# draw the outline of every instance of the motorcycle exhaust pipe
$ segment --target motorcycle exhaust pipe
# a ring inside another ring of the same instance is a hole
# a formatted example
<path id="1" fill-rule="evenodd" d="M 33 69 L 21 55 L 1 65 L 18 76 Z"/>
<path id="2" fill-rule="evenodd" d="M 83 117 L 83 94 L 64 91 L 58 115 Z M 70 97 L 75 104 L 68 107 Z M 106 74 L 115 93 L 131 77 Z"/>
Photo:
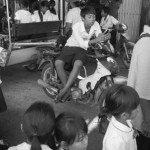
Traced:
<path id="1" fill-rule="evenodd" d="M 41 86 L 48 89 L 54 91 L 52 92 L 58 93 L 58 89 L 49 85 L 49 84 L 44 81 L 40 79 L 38 79 L 37 83 Z"/>
<path id="2" fill-rule="evenodd" d="M 127 78 L 123 76 L 117 76 L 113 78 L 114 83 L 117 84 L 125 84 L 126 86 L 127 82 Z"/>

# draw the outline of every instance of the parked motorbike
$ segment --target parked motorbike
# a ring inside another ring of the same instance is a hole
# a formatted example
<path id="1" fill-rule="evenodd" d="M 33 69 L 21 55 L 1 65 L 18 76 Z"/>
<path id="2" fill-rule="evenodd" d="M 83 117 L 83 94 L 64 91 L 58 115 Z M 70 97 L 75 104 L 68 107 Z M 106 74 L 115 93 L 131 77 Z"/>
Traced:
<path id="1" fill-rule="evenodd" d="M 96 58 L 97 63 L 97 67 L 95 71 L 92 75 L 88 76 L 87 76 L 86 72 L 86 68 L 84 66 L 84 71 L 85 77 L 81 76 L 82 75 L 78 76 L 78 80 L 74 83 L 70 90 L 70 94 L 71 98 L 69 100 L 71 99 L 77 102 L 84 103 L 88 103 L 92 101 L 94 105 L 95 104 L 96 104 L 102 95 L 102 94 L 105 90 L 107 88 L 113 84 L 115 83 L 120 84 L 120 83 L 125 84 L 127 79 L 126 78 L 121 76 L 118 76 L 114 73 L 116 73 L 115 69 L 118 68 L 117 63 L 112 57 L 105 56 L 97 59 Z M 58 77 L 56 69 L 54 63 L 55 58 L 53 58 L 50 62 L 43 67 L 41 75 L 41 79 L 38 80 L 38 84 L 42 86 L 45 92 L 49 97 L 54 99 L 57 104 L 59 102 L 55 99 L 60 89 L 62 88 L 61 83 Z M 105 65 L 104 65 L 100 62 L 106 62 Z"/>
<path id="2" fill-rule="evenodd" d="M 115 58 L 119 56 L 121 57 L 122 61 L 126 68 L 129 68 L 132 55 L 132 52 L 135 44 L 133 42 L 129 41 L 129 37 L 126 32 L 128 28 L 128 26 L 124 24 L 120 24 L 118 28 L 116 29 L 117 31 L 117 37 L 116 46 L 114 49 L 111 44 L 106 41 L 106 42 L 102 44 L 98 44 L 98 43 L 94 46 L 97 51 L 96 52 L 95 54 L 93 47 L 90 47 L 88 50 L 88 57 L 90 58 L 94 58 L 98 56 L 103 56 L 107 55 L 111 56 Z M 114 29 L 108 29 L 105 33 L 109 32 Z M 97 52 L 97 56 L 95 55 Z"/>

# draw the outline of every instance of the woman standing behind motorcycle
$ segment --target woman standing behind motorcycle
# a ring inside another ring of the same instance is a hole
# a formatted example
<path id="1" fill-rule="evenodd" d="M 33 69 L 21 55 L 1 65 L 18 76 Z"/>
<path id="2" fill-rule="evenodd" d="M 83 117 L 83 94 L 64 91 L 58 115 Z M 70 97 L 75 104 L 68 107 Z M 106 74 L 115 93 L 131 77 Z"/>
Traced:
<path id="1" fill-rule="evenodd" d="M 116 29 L 117 28 L 118 28 L 120 23 L 117 19 L 110 15 L 109 16 L 110 8 L 108 6 L 104 6 L 101 11 L 101 14 L 102 18 L 100 24 L 102 31 L 103 32 L 108 30 L 109 29 L 113 29 L 114 25 Z M 111 37 L 110 42 L 115 48 L 116 40 L 116 32 L 117 31 L 113 30 L 109 33 L 111 33 Z"/>
<path id="2" fill-rule="evenodd" d="M 69 6 L 70 4 L 71 8 L 68 12 L 65 18 L 65 23 L 66 23 L 65 27 L 64 34 L 65 35 L 69 38 L 72 33 L 72 26 L 76 23 L 82 20 L 80 13 L 81 12 L 80 5 L 80 1 L 78 0 L 71 0 L 68 2 L 68 0 L 66 0 L 66 3 L 67 1 Z"/>
<path id="3" fill-rule="evenodd" d="M 63 86 L 63 88 L 60 92 L 57 97 L 57 101 L 59 101 L 64 100 L 66 93 L 68 96 L 68 93 L 69 89 L 76 79 L 78 74 L 79 74 L 81 67 L 86 64 L 87 57 L 86 53 L 87 49 L 91 44 L 104 41 L 110 38 L 110 34 L 104 35 L 101 32 L 100 26 L 99 26 L 98 22 L 95 21 L 95 17 L 96 13 L 93 7 L 86 7 L 81 10 L 82 21 L 79 22 L 74 25 L 72 29 L 73 31 L 71 37 L 68 39 L 66 44 L 62 51 L 61 55 L 58 57 L 55 63 L 56 69 L 59 77 Z M 73 66 L 73 68 L 69 76 L 68 81 L 67 78 L 66 73 L 64 69 L 64 65 L 66 64 L 72 64 Z M 97 38 L 91 40 L 90 41 L 91 37 L 95 34 Z"/>

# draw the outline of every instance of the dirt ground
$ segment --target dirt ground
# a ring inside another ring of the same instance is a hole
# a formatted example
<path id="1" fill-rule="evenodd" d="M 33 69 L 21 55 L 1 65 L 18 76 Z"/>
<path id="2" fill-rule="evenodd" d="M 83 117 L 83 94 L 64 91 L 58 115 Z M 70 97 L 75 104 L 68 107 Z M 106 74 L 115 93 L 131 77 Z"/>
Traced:
<path id="1" fill-rule="evenodd" d="M 10 146 L 12 145 L 16 145 L 24 141 L 26 141 L 26 139 L 25 135 L 21 132 L 20 127 L 21 120 L 23 113 L 30 105 L 32 103 L 36 101 L 44 101 L 49 103 L 53 105 L 56 115 L 61 112 L 64 111 L 69 111 L 79 113 L 86 119 L 92 120 L 98 113 L 98 109 L 95 105 L 95 107 L 91 107 L 90 105 L 86 105 L 73 102 L 62 103 L 56 104 L 45 94 L 43 90 L 37 83 L 37 79 L 40 78 L 40 72 L 38 72 L 32 73 L 27 71 L 21 66 L 11 66 L 13 67 L 8 67 L 4 72 L 3 70 L 2 79 L 3 83 L 2 84 L 2 89 L 6 100 L 7 106 L 8 107 L 7 111 L 0 114 L 0 139 L 4 139 Z M 95 129 L 89 136 L 89 143 L 88 150 L 92 149 L 96 150 L 100 150 L 102 145 L 102 141 L 103 135 L 102 135 L 98 133 L 98 129 Z M 128 71 L 124 68 L 124 67 L 120 62 L 120 66 L 121 69 L 119 74 L 127 76 Z M 89 66 L 88 64 L 88 74 L 90 74 L 94 71 L 96 66 L 94 64 L 90 64 Z"/>

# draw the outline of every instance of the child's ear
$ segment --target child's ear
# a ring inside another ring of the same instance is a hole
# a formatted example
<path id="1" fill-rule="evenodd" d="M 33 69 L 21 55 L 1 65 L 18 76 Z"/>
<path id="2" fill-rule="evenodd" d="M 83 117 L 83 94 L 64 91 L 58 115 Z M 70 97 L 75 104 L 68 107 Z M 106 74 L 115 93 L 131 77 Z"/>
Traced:
<path id="1" fill-rule="evenodd" d="M 85 18 L 81 17 L 82 21 L 84 21 L 84 19 Z"/>
<path id="2" fill-rule="evenodd" d="M 65 141 L 61 141 L 60 146 L 63 150 L 67 150 L 68 149 L 68 145 Z"/>
<path id="3" fill-rule="evenodd" d="M 20 128 L 21 126 L 21 131 L 24 132 L 23 126 L 22 122 L 21 124 Z"/>
<path id="4" fill-rule="evenodd" d="M 129 113 L 124 112 L 121 114 L 121 118 L 124 120 L 127 120 L 129 117 L 130 116 Z"/>

